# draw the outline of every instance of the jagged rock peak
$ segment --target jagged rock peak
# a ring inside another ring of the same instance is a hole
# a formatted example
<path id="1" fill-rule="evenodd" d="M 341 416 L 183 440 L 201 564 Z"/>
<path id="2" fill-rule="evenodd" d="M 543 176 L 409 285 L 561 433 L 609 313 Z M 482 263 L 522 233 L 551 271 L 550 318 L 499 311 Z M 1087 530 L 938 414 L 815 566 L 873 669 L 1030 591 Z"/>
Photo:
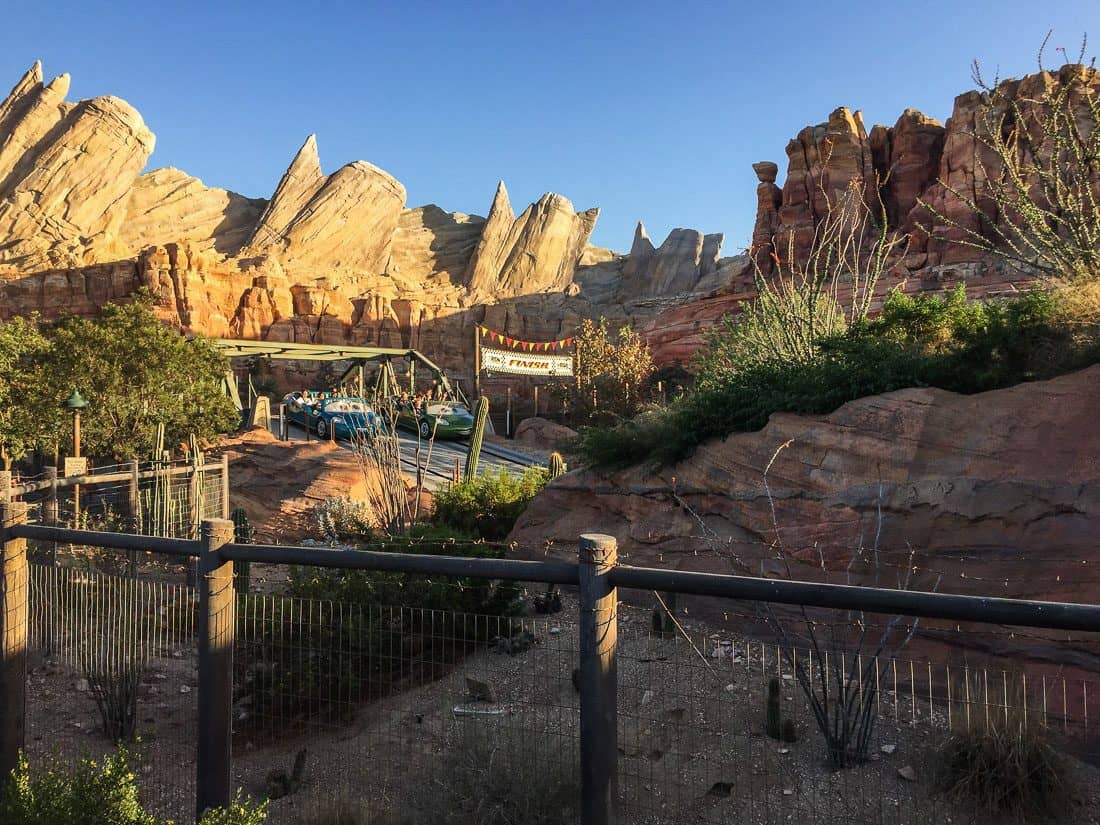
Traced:
<path id="1" fill-rule="evenodd" d="M 280 241 L 289 225 L 313 195 L 319 190 L 325 179 L 321 167 L 315 134 L 310 134 L 295 155 L 290 165 L 282 177 L 250 240 L 250 246 L 261 249 Z"/>

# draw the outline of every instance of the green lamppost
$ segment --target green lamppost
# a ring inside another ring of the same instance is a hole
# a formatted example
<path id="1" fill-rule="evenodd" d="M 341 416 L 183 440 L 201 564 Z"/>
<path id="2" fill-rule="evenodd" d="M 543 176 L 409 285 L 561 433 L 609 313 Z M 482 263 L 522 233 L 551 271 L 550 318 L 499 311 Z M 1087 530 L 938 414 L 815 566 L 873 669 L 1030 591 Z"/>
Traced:
<path id="1" fill-rule="evenodd" d="M 81 457 L 80 440 L 80 429 L 81 411 L 89 404 L 75 387 L 72 393 L 60 406 L 64 409 L 70 410 L 73 414 L 73 448 L 72 457 L 77 458 Z M 80 509 L 80 492 L 79 485 L 73 484 L 73 500 L 74 520 L 79 519 Z"/>

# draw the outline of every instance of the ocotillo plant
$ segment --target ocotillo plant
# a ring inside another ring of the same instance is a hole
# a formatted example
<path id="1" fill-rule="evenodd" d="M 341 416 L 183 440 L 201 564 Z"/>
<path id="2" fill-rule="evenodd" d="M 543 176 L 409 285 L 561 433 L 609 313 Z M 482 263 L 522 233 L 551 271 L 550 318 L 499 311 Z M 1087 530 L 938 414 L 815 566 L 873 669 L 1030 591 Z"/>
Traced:
<path id="1" fill-rule="evenodd" d="M 252 543 L 255 532 L 245 511 L 239 507 L 231 512 L 230 517 L 234 524 L 234 542 L 240 544 L 247 544 Z M 237 561 L 234 565 L 235 572 L 234 583 L 235 590 L 240 593 L 247 593 L 250 587 L 250 561 Z"/>
<path id="2" fill-rule="evenodd" d="M 470 439 L 464 473 L 464 481 L 468 482 L 476 480 L 477 475 L 478 463 L 489 411 L 489 402 L 487 397 L 483 396 L 478 401 L 475 410 L 475 423 Z"/>
<path id="3" fill-rule="evenodd" d="M 553 480 L 563 475 L 567 472 L 567 466 L 563 458 L 560 453 L 555 451 L 550 456 L 548 462 L 548 467 L 549 479 Z"/>

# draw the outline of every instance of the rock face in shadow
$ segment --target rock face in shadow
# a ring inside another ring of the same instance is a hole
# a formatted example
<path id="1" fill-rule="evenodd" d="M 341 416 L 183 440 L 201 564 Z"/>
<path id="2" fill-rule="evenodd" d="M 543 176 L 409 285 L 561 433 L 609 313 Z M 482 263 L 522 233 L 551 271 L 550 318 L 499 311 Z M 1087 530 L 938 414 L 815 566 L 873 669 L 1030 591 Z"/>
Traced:
<path id="1" fill-rule="evenodd" d="M 702 281 L 717 271 L 724 236 L 720 234 L 705 235 L 693 229 L 676 228 L 671 231 L 660 247 L 654 249 L 643 224 L 639 222 L 629 256 L 623 268 L 623 278 L 620 294 L 621 301 L 630 301 L 695 292 Z"/>

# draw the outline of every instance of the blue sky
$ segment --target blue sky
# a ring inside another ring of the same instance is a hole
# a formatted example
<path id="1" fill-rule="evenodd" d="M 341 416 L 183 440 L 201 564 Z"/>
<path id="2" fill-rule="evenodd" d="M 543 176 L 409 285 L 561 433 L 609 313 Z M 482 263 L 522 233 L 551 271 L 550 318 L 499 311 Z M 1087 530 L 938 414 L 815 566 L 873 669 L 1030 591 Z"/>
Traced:
<path id="1" fill-rule="evenodd" d="M 969 62 L 976 57 L 990 70 L 1016 76 L 1032 70 L 1045 30 L 1055 29 L 1051 44 L 1075 52 L 1087 30 L 1100 53 L 1100 2 L 996 2 L 835 4 L 822 2 L 744 3 L 487 2 L 483 3 L 138 3 L 122 0 L 108 4 L 65 2 L 9 4 L 1 14 L 0 85 L 8 89 L 37 57 L 48 76 L 68 71 L 73 77 L 71 99 L 114 93 L 135 105 L 158 138 L 150 167 L 177 166 L 211 184 L 256 197 L 269 197 L 297 147 L 315 131 L 325 172 L 360 158 L 386 169 L 406 185 L 410 206 L 434 202 L 445 209 L 486 214 L 497 180 L 504 179 L 518 208 L 547 191 L 561 192 L 579 208 L 602 207 L 594 243 L 628 250 L 636 220 L 642 219 L 657 243 L 676 225 L 726 234 L 725 254 L 734 254 L 749 241 L 755 208 L 754 160 L 776 160 L 785 176 L 785 144 L 805 124 L 820 122 L 839 104 L 863 110 L 865 122 L 892 124 L 907 106 L 945 120 L 955 95 L 971 87 Z M 1063 62 L 1051 49 L 1049 64 Z"/>

